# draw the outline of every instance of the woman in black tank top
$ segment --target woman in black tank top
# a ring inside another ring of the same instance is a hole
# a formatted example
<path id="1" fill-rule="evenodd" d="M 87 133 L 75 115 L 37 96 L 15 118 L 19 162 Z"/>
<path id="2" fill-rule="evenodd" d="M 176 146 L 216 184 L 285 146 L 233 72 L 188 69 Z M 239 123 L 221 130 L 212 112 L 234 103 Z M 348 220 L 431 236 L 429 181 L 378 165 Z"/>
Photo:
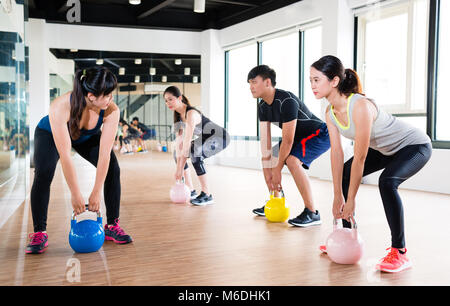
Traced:
<path id="1" fill-rule="evenodd" d="M 98 213 L 101 204 L 102 192 L 106 208 L 105 240 L 110 240 L 122 244 L 131 242 L 132 238 L 119 226 L 120 200 L 121 196 L 120 169 L 117 159 L 112 149 L 120 114 L 120 110 L 112 100 L 113 92 L 117 86 L 117 80 L 114 74 L 106 68 L 98 66 L 87 69 L 78 70 L 75 74 L 73 90 L 55 99 L 50 106 L 49 115 L 43 118 L 35 130 L 33 159 L 35 167 L 33 182 L 30 193 L 30 200 L 34 232 L 29 235 L 29 243 L 26 249 L 26 254 L 39 254 L 44 252 L 48 245 L 47 222 L 50 194 L 50 188 L 58 161 L 60 161 L 64 176 L 70 192 L 70 198 L 73 210 L 76 215 L 83 213 L 87 209 Z M 76 174 L 77 170 L 71 156 L 72 149 L 97 168 L 94 185 L 90 194 L 87 207 L 85 199 L 80 189 Z"/>
<path id="2" fill-rule="evenodd" d="M 177 165 L 175 176 L 175 180 L 180 180 L 184 177 L 187 185 L 191 188 L 191 203 L 195 205 L 203 205 L 212 204 L 213 200 L 212 196 L 209 192 L 206 173 L 203 160 L 220 152 L 228 146 L 230 138 L 228 132 L 223 128 L 213 122 L 198 110 L 190 105 L 188 100 L 177 87 L 171 86 L 166 89 L 164 93 L 166 104 L 169 109 L 174 111 L 174 125 L 176 136 L 174 155 Z M 196 193 L 193 189 L 192 183 L 186 162 L 189 156 L 200 182 L 202 190 L 201 194 L 196 197 Z"/>

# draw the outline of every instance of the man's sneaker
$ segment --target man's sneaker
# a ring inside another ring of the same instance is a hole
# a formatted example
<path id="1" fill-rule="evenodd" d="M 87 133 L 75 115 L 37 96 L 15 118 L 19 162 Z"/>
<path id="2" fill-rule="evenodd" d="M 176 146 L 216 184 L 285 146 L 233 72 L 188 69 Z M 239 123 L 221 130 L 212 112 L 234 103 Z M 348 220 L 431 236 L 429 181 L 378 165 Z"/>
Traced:
<path id="1" fill-rule="evenodd" d="M 124 244 L 129 243 L 133 241 L 131 237 L 125 233 L 123 229 L 119 226 L 120 220 L 116 218 L 114 225 L 110 226 L 109 227 L 106 223 L 104 228 L 105 234 L 105 240 L 108 240 L 116 242 L 114 243 Z"/>
<path id="2" fill-rule="evenodd" d="M 327 254 L 327 250 L 326 245 L 321 245 L 320 247 L 319 245 L 319 249 L 322 253 Z"/>
<path id="3" fill-rule="evenodd" d="M 198 197 L 198 195 L 196 191 L 197 190 L 192 190 L 190 196 L 190 200 L 194 199 Z"/>
<path id="4" fill-rule="evenodd" d="M 390 250 L 390 251 L 386 257 L 385 257 L 376 265 L 376 269 L 384 272 L 388 272 L 392 273 L 399 272 L 406 269 L 410 268 L 412 265 L 411 261 L 406 257 L 406 248 L 404 254 L 401 254 L 398 249 L 394 248 L 391 247 L 386 250 Z"/>
<path id="5" fill-rule="evenodd" d="M 41 232 L 37 232 L 35 233 L 31 233 L 29 236 L 30 242 L 27 246 L 26 251 L 27 254 L 38 254 L 43 253 L 48 246 L 48 235 L 45 233 Z"/>
<path id="6" fill-rule="evenodd" d="M 305 208 L 303 212 L 298 216 L 295 218 L 287 220 L 289 224 L 300 227 L 307 227 L 315 225 L 319 225 L 322 223 L 319 212 L 316 209 L 316 212 L 313 212 L 306 208 Z"/>
<path id="7" fill-rule="evenodd" d="M 253 210 L 252 212 L 259 216 L 265 216 L 265 211 L 264 213 L 265 206 L 265 204 L 263 207 L 254 209 Z"/>
<path id="8" fill-rule="evenodd" d="M 212 196 L 213 195 L 207 195 L 202 191 L 200 195 L 194 199 L 190 200 L 191 204 L 201 206 L 212 204 L 214 203 Z"/>

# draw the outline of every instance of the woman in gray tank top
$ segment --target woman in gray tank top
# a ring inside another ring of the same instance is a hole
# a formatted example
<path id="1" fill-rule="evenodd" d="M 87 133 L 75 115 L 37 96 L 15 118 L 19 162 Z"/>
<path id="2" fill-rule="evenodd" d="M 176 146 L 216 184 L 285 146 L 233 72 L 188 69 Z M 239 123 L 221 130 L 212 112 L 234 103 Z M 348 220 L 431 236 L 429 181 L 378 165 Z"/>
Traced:
<path id="1" fill-rule="evenodd" d="M 310 76 L 311 86 L 316 99 L 326 98 L 329 103 L 326 113 L 326 121 L 330 136 L 331 150 L 331 162 L 334 192 L 333 214 L 335 219 L 342 219 L 345 227 L 350 227 L 348 220 L 352 219 L 355 211 L 355 199 L 362 177 L 384 168 L 379 179 L 379 188 L 385 212 L 391 233 L 391 245 L 389 254 L 377 264 L 377 269 L 386 272 L 399 272 L 412 266 L 411 262 L 406 256 L 402 202 L 397 190 L 400 184 L 418 172 L 430 159 L 432 151 L 431 142 L 428 136 L 420 130 L 397 119 L 379 108 L 375 101 L 363 95 L 359 78 L 355 71 L 344 68 L 340 60 L 333 56 L 325 56 L 311 65 Z M 354 156 L 344 164 L 344 157 L 341 141 L 341 135 L 354 141 Z M 320 250 L 326 252 L 326 248 L 321 245 Z"/>

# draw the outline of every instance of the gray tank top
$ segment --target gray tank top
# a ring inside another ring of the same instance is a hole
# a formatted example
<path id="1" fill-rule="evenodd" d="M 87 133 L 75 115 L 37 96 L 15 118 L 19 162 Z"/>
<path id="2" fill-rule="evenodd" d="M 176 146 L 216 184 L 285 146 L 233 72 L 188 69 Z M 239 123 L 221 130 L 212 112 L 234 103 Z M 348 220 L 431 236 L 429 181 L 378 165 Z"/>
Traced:
<path id="1" fill-rule="evenodd" d="M 422 144 L 431 143 L 430 138 L 422 131 L 400 120 L 384 111 L 377 105 L 373 99 L 369 99 L 362 95 L 358 94 L 352 94 L 348 97 L 347 104 L 348 125 L 346 126 L 342 125 L 335 116 L 332 105 L 330 109 L 329 114 L 331 121 L 338 129 L 341 135 L 349 139 L 354 140 L 355 138 L 355 126 L 352 117 L 355 102 L 361 98 L 366 98 L 374 104 L 378 113 L 376 118 L 373 123 L 370 138 L 370 143 L 369 147 L 380 152 L 385 155 L 389 156 L 394 154 L 403 148 L 409 145 Z"/>

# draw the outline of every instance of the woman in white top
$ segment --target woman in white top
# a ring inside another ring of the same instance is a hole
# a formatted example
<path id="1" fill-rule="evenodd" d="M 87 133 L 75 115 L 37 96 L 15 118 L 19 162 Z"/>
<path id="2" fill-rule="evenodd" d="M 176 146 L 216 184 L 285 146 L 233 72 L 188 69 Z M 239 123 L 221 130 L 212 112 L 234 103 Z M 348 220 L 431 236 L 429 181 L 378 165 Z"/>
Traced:
<path id="1" fill-rule="evenodd" d="M 391 232 L 392 243 L 389 254 L 381 260 L 377 267 L 380 271 L 391 272 L 398 272 L 410 267 L 411 263 L 406 256 L 402 202 L 397 190 L 400 184 L 418 172 L 430 159 L 432 151 L 431 142 L 428 136 L 420 130 L 401 121 L 380 109 L 374 100 L 365 97 L 362 93 L 359 77 L 354 70 L 344 68 L 340 60 L 333 56 L 325 56 L 312 64 L 310 71 L 311 88 L 317 99 L 326 98 L 329 103 L 326 112 L 326 121 L 330 136 L 331 150 L 331 161 L 334 191 L 333 215 L 335 219 L 343 219 L 344 227 L 350 227 L 350 223 L 346 221 L 353 217 L 356 205 L 355 199 L 362 177 L 379 170 L 384 169 L 379 179 L 379 188 L 386 216 Z M 354 156 L 344 164 L 344 157 L 341 141 L 341 135 L 354 141 Z M 322 245 L 321 250 L 327 252 Z"/>

